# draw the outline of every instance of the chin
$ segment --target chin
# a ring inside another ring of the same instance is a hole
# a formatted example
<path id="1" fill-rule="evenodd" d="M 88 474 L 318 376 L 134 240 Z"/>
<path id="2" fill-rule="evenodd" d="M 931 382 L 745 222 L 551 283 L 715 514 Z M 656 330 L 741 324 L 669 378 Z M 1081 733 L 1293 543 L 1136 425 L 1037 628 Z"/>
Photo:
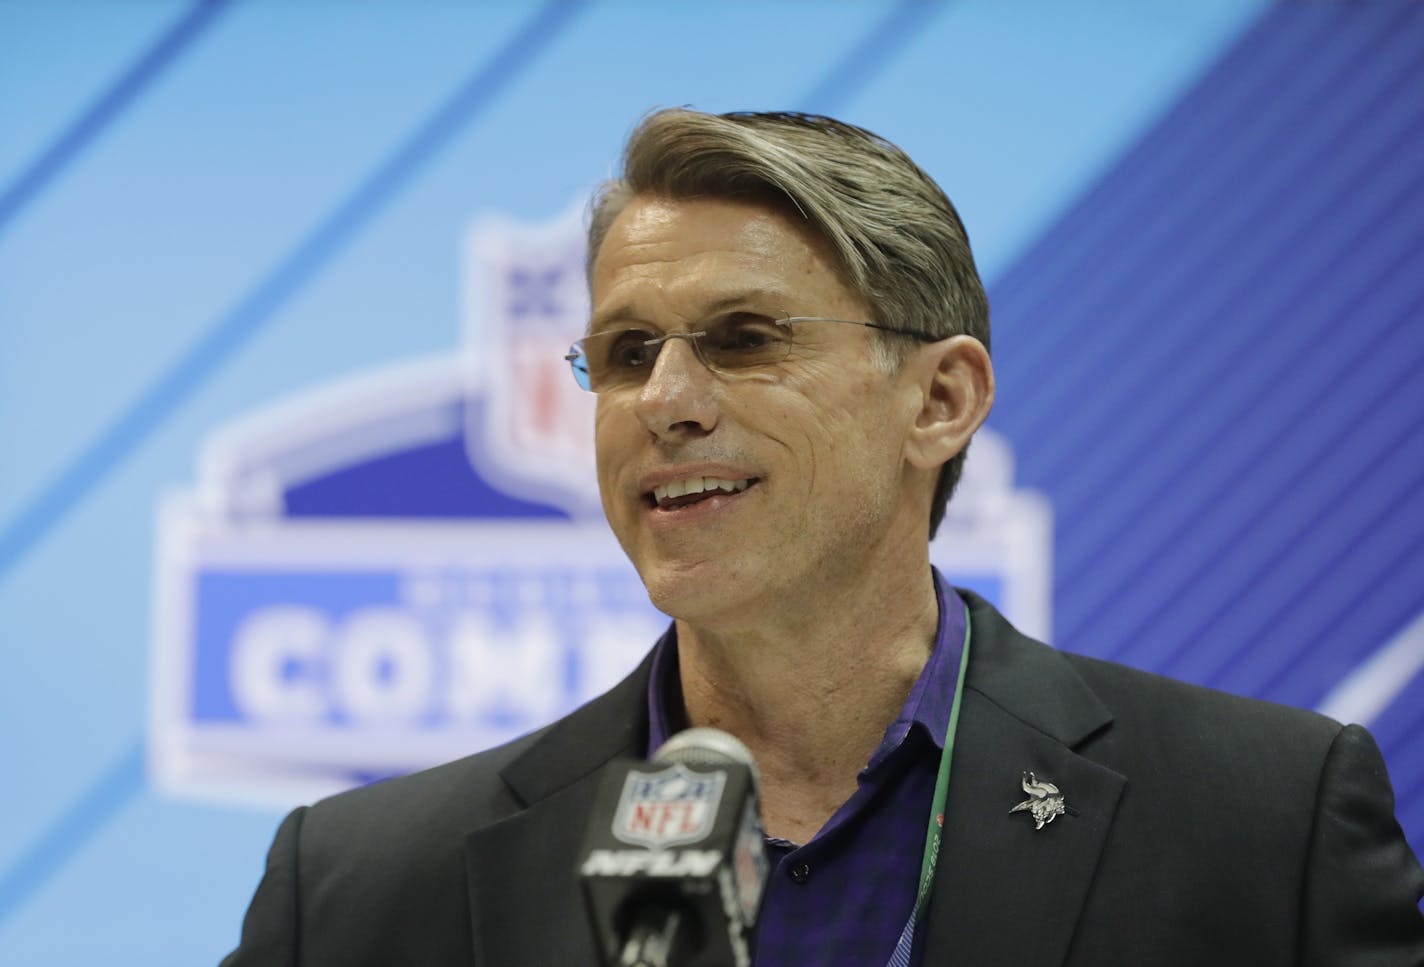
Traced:
<path id="1" fill-rule="evenodd" d="M 638 569 L 652 603 L 659 610 L 673 618 L 694 624 L 714 623 L 725 617 L 746 615 L 754 593 L 748 585 L 746 570 L 723 559 L 689 562 L 658 562 Z"/>

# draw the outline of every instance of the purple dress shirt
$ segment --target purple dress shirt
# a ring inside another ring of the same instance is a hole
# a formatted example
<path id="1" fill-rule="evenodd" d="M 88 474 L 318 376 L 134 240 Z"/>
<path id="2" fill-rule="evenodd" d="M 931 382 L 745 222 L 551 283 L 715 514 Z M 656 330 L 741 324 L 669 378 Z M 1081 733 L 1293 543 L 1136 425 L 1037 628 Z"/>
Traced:
<path id="1" fill-rule="evenodd" d="M 762 967 L 797 965 L 876 967 L 887 963 L 911 913 L 918 886 L 930 806 L 951 709 L 965 629 L 964 602 L 936 570 L 934 575 L 939 613 L 938 629 L 931 654 L 899 713 L 858 778 L 858 789 L 804 846 L 773 838 L 765 841 L 771 872 L 756 930 L 754 962 Z M 685 724 L 674 627 L 656 644 L 649 690 L 649 755 Z M 913 963 L 920 963 L 923 930 L 917 930 Z"/>

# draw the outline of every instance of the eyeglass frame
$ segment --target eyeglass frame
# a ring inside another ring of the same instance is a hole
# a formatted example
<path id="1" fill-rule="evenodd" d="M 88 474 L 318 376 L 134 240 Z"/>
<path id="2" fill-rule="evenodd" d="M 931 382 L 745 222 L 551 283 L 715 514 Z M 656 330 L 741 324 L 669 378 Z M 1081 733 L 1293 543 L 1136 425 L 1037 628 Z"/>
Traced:
<path id="1" fill-rule="evenodd" d="M 773 319 L 774 324 L 790 329 L 793 324 L 815 322 L 855 325 L 903 336 L 913 337 L 925 343 L 936 342 L 949 337 L 936 335 L 919 330 L 898 328 L 875 322 L 813 316 L 786 316 Z M 705 355 L 699 340 L 708 334 L 708 329 L 704 328 L 682 332 L 669 332 L 645 340 L 637 347 L 642 349 L 657 348 L 647 369 L 650 374 L 663 345 L 674 339 L 684 339 L 691 345 L 698 360 L 711 372 L 724 376 L 729 375 L 729 371 L 712 363 Z M 563 357 L 569 364 L 574 379 L 582 390 L 596 394 L 605 391 L 593 389 L 591 376 L 586 383 L 580 377 L 579 360 L 589 358 L 582 348 L 587 339 L 625 332 L 639 332 L 631 329 L 611 329 L 580 338 L 573 343 Z M 641 385 L 638 383 L 627 383 L 622 386 Z M 586 365 L 582 372 L 589 377 Z M 795 337 L 788 346 L 788 353 Z"/>

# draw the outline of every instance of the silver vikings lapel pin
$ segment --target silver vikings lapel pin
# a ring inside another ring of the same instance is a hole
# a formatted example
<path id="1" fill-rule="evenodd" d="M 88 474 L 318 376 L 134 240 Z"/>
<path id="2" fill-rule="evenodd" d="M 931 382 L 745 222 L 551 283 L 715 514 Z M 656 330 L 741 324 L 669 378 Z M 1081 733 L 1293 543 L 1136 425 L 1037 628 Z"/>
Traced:
<path id="1" fill-rule="evenodd" d="M 1010 814 L 1022 811 L 1028 811 L 1035 822 L 1035 831 L 1039 830 L 1067 811 L 1064 797 L 1057 786 L 1047 780 L 1039 780 L 1032 771 L 1022 773 L 1022 789 L 1030 797 L 1011 808 Z"/>

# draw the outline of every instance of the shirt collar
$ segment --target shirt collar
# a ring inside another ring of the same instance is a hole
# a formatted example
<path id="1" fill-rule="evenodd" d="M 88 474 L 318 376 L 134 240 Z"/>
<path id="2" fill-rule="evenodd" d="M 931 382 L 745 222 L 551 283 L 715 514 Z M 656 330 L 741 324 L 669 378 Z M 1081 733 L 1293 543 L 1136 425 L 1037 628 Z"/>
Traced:
<path id="1" fill-rule="evenodd" d="M 936 568 L 933 572 L 938 611 L 937 631 L 929 658 L 895 720 L 890 724 L 880 745 L 872 755 L 868 767 L 873 769 L 903 743 L 917 723 L 936 748 L 942 749 L 948 726 L 966 625 L 965 604 Z M 649 732 L 648 756 L 652 754 L 671 736 L 687 726 L 680 681 L 676 629 L 672 624 L 655 645 L 648 690 Z"/>

